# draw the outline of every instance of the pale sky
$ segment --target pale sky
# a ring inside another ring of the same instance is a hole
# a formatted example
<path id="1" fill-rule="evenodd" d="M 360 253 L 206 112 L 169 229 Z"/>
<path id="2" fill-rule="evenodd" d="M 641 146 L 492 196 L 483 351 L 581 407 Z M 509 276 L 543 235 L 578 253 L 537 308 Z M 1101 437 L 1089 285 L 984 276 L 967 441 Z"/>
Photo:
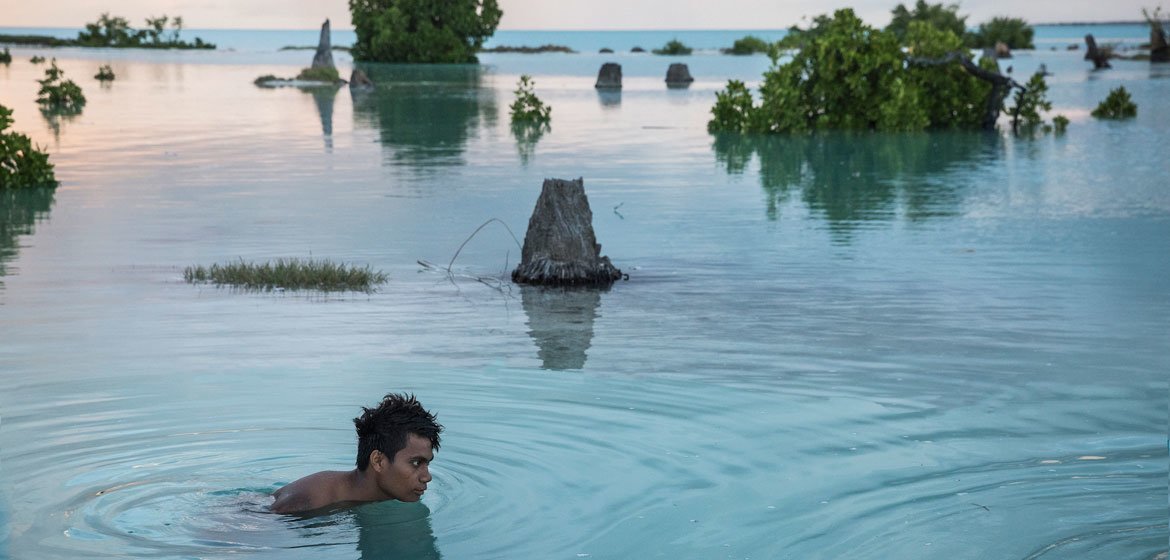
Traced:
<path id="1" fill-rule="evenodd" d="M 802 19 L 844 7 L 852 7 L 870 25 L 885 26 L 896 0 L 498 0 L 505 14 L 498 29 L 600 30 L 626 29 L 780 29 L 803 24 Z M 182 15 L 186 28 L 316 29 L 325 18 L 331 18 L 335 29 L 351 28 L 347 0 L 0 0 L 0 27 L 81 27 L 106 12 L 128 18 L 134 27 L 142 27 L 146 16 Z M 967 24 L 974 26 L 995 16 L 1006 15 L 1037 23 L 1110 21 L 1141 21 L 1141 7 L 1155 7 L 1160 0 L 971 0 L 960 3 L 960 14 L 968 14 Z M 915 0 L 902 0 L 909 7 Z"/>

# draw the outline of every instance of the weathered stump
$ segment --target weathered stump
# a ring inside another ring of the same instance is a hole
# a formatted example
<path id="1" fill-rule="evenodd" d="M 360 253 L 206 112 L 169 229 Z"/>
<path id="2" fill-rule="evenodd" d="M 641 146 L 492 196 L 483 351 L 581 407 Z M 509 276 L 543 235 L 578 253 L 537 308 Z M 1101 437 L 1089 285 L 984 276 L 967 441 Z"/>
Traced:
<path id="1" fill-rule="evenodd" d="M 996 58 L 1003 59 L 1008 59 L 1012 58 L 1010 47 L 1006 43 L 1002 42 L 997 42 L 994 47 L 995 53 Z"/>
<path id="2" fill-rule="evenodd" d="M 1088 48 L 1083 60 L 1091 60 L 1094 64 L 1094 69 L 1099 69 L 1112 68 L 1108 60 L 1110 53 L 1103 49 L 1099 49 L 1092 34 L 1085 34 L 1085 41 Z"/>
<path id="3" fill-rule="evenodd" d="M 620 64 L 609 62 L 611 63 L 604 63 L 600 69 L 595 87 L 599 89 L 620 89 L 622 86 L 622 72 Z"/>
<path id="4" fill-rule="evenodd" d="M 1151 19 L 1150 46 L 1150 63 L 1161 63 L 1170 62 L 1170 46 L 1167 42 L 1166 34 L 1160 21 L 1156 19 Z"/>
<path id="5" fill-rule="evenodd" d="M 352 91 L 370 91 L 375 89 L 375 85 L 372 81 L 362 70 L 356 68 L 352 71 L 349 84 Z"/>
<path id="6" fill-rule="evenodd" d="M 681 63 L 672 63 L 668 69 L 665 80 L 669 87 L 688 87 L 695 79 L 690 75 L 688 65 Z"/>
<path id="7" fill-rule="evenodd" d="M 330 33 L 330 23 L 328 19 L 322 24 L 318 46 L 312 63 L 311 68 L 335 68 L 332 55 Z"/>
<path id="8" fill-rule="evenodd" d="M 601 245 L 597 243 L 592 225 L 592 214 L 583 186 L 583 179 L 572 180 L 546 179 L 530 220 L 522 251 L 521 262 L 511 274 L 515 283 L 560 286 L 608 286 L 622 277 L 621 271 L 612 265 L 609 258 L 600 255 Z"/>

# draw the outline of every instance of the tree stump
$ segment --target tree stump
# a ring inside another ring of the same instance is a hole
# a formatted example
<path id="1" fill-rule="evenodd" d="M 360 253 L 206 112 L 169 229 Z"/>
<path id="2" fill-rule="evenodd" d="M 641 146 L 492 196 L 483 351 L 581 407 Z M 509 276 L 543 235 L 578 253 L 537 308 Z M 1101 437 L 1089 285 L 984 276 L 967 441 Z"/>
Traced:
<path id="1" fill-rule="evenodd" d="M 1099 49 L 1092 34 L 1086 34 L 1085 39 L 1087 50 L 1083 60 L 1091 60 L 1094 64 L 1094 69 L 1099 69 L 1112 68 L 1108 60 L 1110 54 L 1103 49 Z"/>
<path id="2" fill-rule="evenodd" d="M 672 63 L 669 67 L 667 72 L 665 81 L 669 87 L 688 87 L 695 79 L 690 75 L 688 65 L 681 63 Z"/>
<path id="3" fill-rule="evenodd" d="M 332 55 L 330 33 L 330 23 L 328 19 L 322 25 L 318 46 L 311 66 L 312 69 L 321 68 L 335 68 Z"/>
<path id="4" fill-rule="evenodd" d="M 1001 59 L 1008 59 L 1012 58 L 1011 49 L 1006 43 L 1002 42 L 996 42 L 994 47 L 995 53 L 996 58 Z"/>
<path id="5" fill-rule="evenodd" d="M 600 69 L 595 87 L 599 89 L 620 89 L 622 86 L 622 73 L 621 66 L 616 63 L 604 63 Z"/>
<path id="6" fill-rule="evenodd" d="M 362 70 L 356 68 L 352 71 L 349 84 L 352 91 L 371 91 L 375 89 L 375 85 L 372 81 Z"/>
<path id="7" fill-rule="evenodd" d="M 1167 42 L 1166 34 L 1160 21 L 1151 18 L 1150 23 L 1151 27 L 1150 36 L 1150 63 L 1161 63 L 1170 62 L 1170 46 Z"/>
<path id="8" fill-rule="evenodd" d="M 530 220 L 522 250 L 521 262 L 512 273 L 512 279 L 515 283 L 558 286 L 598 286 L 607 287 L 622 277 L 621 271 L 612 265 L 609 258 L 600 255 L 601 245 L 597 243 L 592 225 L 592 214 L 583 186 L 583 179 L 572 180 L 546 179 Z"/>

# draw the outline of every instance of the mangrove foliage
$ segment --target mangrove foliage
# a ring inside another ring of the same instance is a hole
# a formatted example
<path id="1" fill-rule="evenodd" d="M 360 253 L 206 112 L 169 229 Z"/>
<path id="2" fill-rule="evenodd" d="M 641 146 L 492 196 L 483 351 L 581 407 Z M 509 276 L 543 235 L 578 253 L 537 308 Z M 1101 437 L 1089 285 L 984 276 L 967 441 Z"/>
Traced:
<path id="1" fill-rule="evenodd" d="M 37 102 L 41 105 L 43 111 L 53 114 L 73 115 L 80 113 L 86 102 L 86 99 L 80 87 L 71 80 L 63 79 L 64 71 L 58 68 L 54 58 L 49 68 L 45 70 L 45 78 L 37 81 L 41 86 L 38 95 Z"/>
<path id="2" fill-rule="evenodd" d="M 48 154 L 34 145 L 28 136 L 8 129 L 13 123 L 12 110 L 0 104 L 0 190 L 37 188 L 42 187 L 55 187 L 59 184 L 55 178 L 53 166 L 48 159 Z"/>
<path id="3" fill-rule="evenodd" d="M 440 63 L 477 63 L 475 54 L 494 32 L 502 16 L 497 0 L 450 0 L 443 2 L 434 2 L 427 0 L 348 0 L 357 41 L 352 51 L 355 60 L 373 62 Z"/>
<path id="4" fill-rule="evenodd" d="M 1101 119 L 1109 119 L 1118 120 L 1136 117 L 1137 107 L 1133 102 L 1128 92 L 1123 86 L 1119 86 L 1118 88 L 1111 90 L 1107 98 L 1100 103 L 1091 113 L 1092 116 Z"/>

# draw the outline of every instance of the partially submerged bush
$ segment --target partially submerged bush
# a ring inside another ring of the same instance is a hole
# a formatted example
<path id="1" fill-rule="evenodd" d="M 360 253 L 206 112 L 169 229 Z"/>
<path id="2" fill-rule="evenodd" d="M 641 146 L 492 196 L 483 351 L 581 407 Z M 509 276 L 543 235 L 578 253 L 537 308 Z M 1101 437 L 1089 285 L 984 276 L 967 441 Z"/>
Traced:
<path id="1" fill-rule="evenodd" d="M 104 65 L 99 67 L 99 72 L 93 77 L 100 81 L 111 81 L 115 79 L 115 75 L 110 65 Z"/>
<path id="2" fill-rule="evenodd" d="M 327 82 L 334 83 L 340 81 L 340 76 L 336 68 L 328 67 L 319 67 L 315 68 L 305 68 L 296 76 L 295 80 L 302 81 L 308 81 Z"/>
<path id="3" fill-rule="evenodd" d="M 10 64 L 12 61 L 12 57 L 9 50 L 6 46 L 1 54 L 0 52 L 0 64 Z"/>
<path id="4" fill-rule="evenodd" d="M 208 283 L 267 291 L 275 289 L 373 292 L 377 286 L 388 282 L 388 275 L 380 271 L 373 271 L 368 267 L 349 266 L 326 260 L 305 260 L 290 258 L 261 264 L 240 262 L 222 265 L 214 264 L 209 267 L 198 266 L 188 267 L 184 270 L 184 280 L 189 283 Z"/>
<path id="5" fill-rule="evenodd" d="M 1004 111 L 1011 117 L 1013 132 L 1033 132 L 1045 126 L 1044 120 L 1040 113 L 1041 109 L 1046 112 L 1051 110 L 1051 102 L 1046 99 L 1047 86 L 1043 73 L 1037 72 L 1029 80 L 1023 89 L 1017 90 L 1013 97 L 1014 105 Z"/>
<path id="6" fill-rule="evenodd" d="M 692 54 L 692 49 L 676 39 L 673 39 L 668 42 L 660 49 L 654 49 L 652 52 L 657 55 L 688 55 Z"/>
<path id="7" fill-rule="evenodd" d="M 730 49 L 723 49 L 724 54 L 741 55 L 749 55 L 757 53 L 769 53 L 770 43 L 759 37 L 749 35 L 735 41 L 733 45 Z"/>
<path id="8" fill-rule="evenodd" d="M 85 98 L 80 87 L 71 80 L 61 79 L 65 72 L 57 67 L 55 58 L 45 72 L 46 78 L 38 81 L 41 85 L 37 101 L 48 112 L 58 114 L 79 114 L 86 102 Z"/>
<path id="9" fill-rule="evenodd" d="M 1099 104 L 1091 113 L 1092 116 L 1101 119 L 1123 119 L 1136 117 L 1137 107 L 1133 102 L 1128 92 L 1122 85 L 1117 88 L 1112 90 L 1106 99 Z"/>
<path id="10" fill-rule="evenodd" d="M 522 75 L 519 80 L 517 89 L 514 91 L 516 98 L 510 107 L 511 120 L 513 124 L 547 124 L 551 119 L 551 108 L 536 96 L 534 92 L 534 83 L 529 75 Z"/>
<path id="11" fill-rule="evenodd" d="M 45 62 L 45 57 L 37 55 L 34 55 L 34 56 L 30 58 L 30 63 L 35 64 L 40 64 Z"/>
<path id="12" fill-rule="evenodd" d="M 995 47 L 997 43 L 1002 42 L 1012 49 L 1034 49 L 1033 41 L 1034 29 L 1024 20 L 1019 18 L 997 17 L 988 22 L 982 23 L 972 37 L 972 46 L 976 48 L 990 48 Z"/>
<path id="13" fill-rule="evenodd" d="M 48 161 L 48 154 L 34 146 L 28 136 L 15 132 L 6 132 L 7 128 L 13 123 L 12 110 L 0 105 L 0 189 L 18 189 L 40 187 L 56 187 L 58 183 L 54 175 L 53 164 Z"/>

